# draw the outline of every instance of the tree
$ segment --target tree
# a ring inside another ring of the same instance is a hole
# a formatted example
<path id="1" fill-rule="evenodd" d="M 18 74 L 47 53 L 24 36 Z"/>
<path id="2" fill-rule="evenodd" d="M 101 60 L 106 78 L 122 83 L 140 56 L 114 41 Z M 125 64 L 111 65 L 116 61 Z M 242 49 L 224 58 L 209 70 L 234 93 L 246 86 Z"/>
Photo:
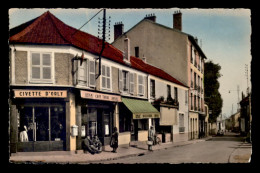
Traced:
<path id="1" fill-rule="evenodd" d="M 219 64 L 215 64 L 211 61 L 204 63 L 204 73 L 205 71 L 204 77 L 204 81 L 205 95 L 204 100 L 205 98 L 205 102 L 208 106 L 210 111 L 211 110 L 212 110 L 212 114 L 210 114 L 209 119 L 210 122 L 215 122 L 217 117 L 220 115 L 222 108 L 223 104 L 223 100 L 221 97 L 221 95 L 218 90 L 220 85 L 218 78 L 221 77 L 220 70 L 221 70 L 221 66 Z"/>

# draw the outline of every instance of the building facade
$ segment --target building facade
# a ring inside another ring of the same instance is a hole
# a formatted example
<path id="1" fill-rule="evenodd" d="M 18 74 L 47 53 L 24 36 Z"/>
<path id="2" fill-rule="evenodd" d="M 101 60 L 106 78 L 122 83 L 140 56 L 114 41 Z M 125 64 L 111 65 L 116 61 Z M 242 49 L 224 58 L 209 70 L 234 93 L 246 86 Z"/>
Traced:
<path id="1" fill-rule="evenodd" d="M 147 63 L 141 59 L 130 55 L 130 39 L 125 37 L 123 52 L 107 43 L 102 55 L 102 64 L 99 59 L 101 40 L 89 34 L 80 31 L 65 24 L 48 11 L 40 16 L 10 30 L 10 96 L 9 100 L 10 110 L 10 152 L 43 151 L 52 151 L 60 150 L 73 151 L 82 149 L 82 140 L 88 136 L 98 136 L 104 147 L 109 145 L 113 127 L 117 127 L 119 132 L 119 145 L 128 144 L 132 141 L 146 141 L 148 136 L 148 129 L 151 124 L 160 119 L 160 112 L 149 101 L 150 75 L 161 80 L 173 82 L 172 87 L 177 88 L 179 103 L 179 114 L 184 114 L 180 121 L 184 122 L 183 128 L 187 122 L 187 106 L 184 102 L 184 97 L 187 87 L 164 71 Z M 172 132 L 178 131 L 180 127 L 175 125 Z M 23 136 L 23 131 L 27 131 L 28 139 Z M 186 127 L 184 133 L 188 132 Z"/>
<path id="2" fill-rule="evenodd" d="M 194 139 L 199 137 L 199 130 L 200 122 L 205 122 L 204 99 L 204 61 L 206 57 L 199 45 L 197 39 L 190 35 L 182 32 L 182 14 L 178 12 L 173 15 L 174 22 L 173 23 L 173 29 L 156 23 L 156 16 L 148 16 L 126 32 L 123 31 L 124 26 L 121 22 L 115 25 L 115 41 L 111 44 L 121 50 L 123 49 L 123 39 L 126 34 L 131 40 L 131 53 L 137 57 L 144 59 L 150 64 L 155 65 L 159 68 L 164 70 L 183 84 L 190 87 L 189 94 L 189 139 Z"/>
<path id="3" fill-rule="evenodd" d="M 161 79 L 155 76 L 149 75 L 148 79 L 149 83 L 148 88 L 150 95 L 148 96 L 150 101 L 160 112 L 160 119 L 155 119 L 152 123 L 155 127 L 157 133 L 161 135 L 163 142 L 167 142 L 171 141 L 176 142 L 183 141 L 187 141 L 188 139 L 188 87 L 182 86 L 184 85 L 177 84 L 172 81 L 166 80 Z"/>

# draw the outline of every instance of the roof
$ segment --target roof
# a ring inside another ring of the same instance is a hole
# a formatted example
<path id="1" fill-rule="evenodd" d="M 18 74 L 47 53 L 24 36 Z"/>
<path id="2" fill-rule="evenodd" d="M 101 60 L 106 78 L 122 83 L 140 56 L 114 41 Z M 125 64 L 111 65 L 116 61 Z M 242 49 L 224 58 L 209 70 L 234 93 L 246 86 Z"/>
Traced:
<path id="1" fill-rule="evenodd" d="M 122 36 L 126 34 L 132 30 L 138 25 L 144 21 L 149 22 L 149 23 L 157 25 L 163 28 L 171 30 L 175 32 L 177 32 L 181 34 L 186 35 L 191 42 L 199 53 L 200 53 L 203 58 L 207 59 L 206 55 L 204 53 L 193 36 L 184 32 L 181 31 L 177 29 L 168 27 L 164 25 L 160 24 L 148 19 L 145 18 L 138 23 L 123 34 L 120 36 L 115 40 L 114 41 L 114 42 L 118 39 L 122 37 Z"/>
<path id="2" fill-rule="evenodd" d="M 86 33 L 67 25 L 57 18 L 52 14 L 48 11 L 36 18 L 18 26 L 10 30 L 9 44 L 32 44 L 55 45 L 70 45 L 94 54 L 99 55 L 101 50 L 102 40 L 90 34 Z M 138 70 L 158 77 L 180 85 L 186 87 L 186 86 L 167 73 L 160 69 L 144 62 L 140 59 L 132 56 L 130 58 L 131 67 Z M 121 51 L 105 41 L 105 48 L 101 56 L 108 59 L 124 65 L 129 66 L 128 64 L 123 61 L 123 55 L 122 51 Z"/>

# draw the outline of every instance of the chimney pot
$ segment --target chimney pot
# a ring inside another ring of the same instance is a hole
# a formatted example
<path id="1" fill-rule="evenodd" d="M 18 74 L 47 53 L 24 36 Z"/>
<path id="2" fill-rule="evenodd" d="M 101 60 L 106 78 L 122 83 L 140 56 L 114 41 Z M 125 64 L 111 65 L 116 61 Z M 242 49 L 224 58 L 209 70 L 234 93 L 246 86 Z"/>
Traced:
<path id="1" fill-rule="evenodd" d="M 154 22 L 156 22 L 156 18 L 155 14 L 154 14 L 150 13 L 152 14 L 147 14 L 145 18 L 146 19 L 150 20 Z"/>

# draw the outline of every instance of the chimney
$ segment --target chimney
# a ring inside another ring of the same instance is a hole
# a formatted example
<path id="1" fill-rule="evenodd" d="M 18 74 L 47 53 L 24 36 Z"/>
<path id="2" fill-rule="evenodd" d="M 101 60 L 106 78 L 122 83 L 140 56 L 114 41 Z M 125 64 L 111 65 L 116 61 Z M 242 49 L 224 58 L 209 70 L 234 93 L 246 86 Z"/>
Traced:
<path id="1" fill-rule="evenodd" d="M 123 34 L 124 30 L 124 24 L 121 22 L 116 22 L 114 26 L 114 40 L 115 40 L 120 36 Z"/>
<path id="2" fill-rule="evenodd" d="M 154 22 L 156 22 L 156 17 L 154 13 L 152 14 L 147 14 L 145 18 L 146 19 L 150 20 Z"/>
<path id="3" fill-rule="evenodd" d="M 178 29 L 176 30 L 182 31 L 182 15 L 181 11 L 175 11 L 173 15 L 173 21 L 174 19 L 173 24 L 173 28 Z"/>
<path id="4" fill-rule="evenodd" d="M 123 60 L 127 62 L 130 62 L 130 39 L 126 37 L 128 36 L 125 36 L 124 43 L 124 53 Z"/>

